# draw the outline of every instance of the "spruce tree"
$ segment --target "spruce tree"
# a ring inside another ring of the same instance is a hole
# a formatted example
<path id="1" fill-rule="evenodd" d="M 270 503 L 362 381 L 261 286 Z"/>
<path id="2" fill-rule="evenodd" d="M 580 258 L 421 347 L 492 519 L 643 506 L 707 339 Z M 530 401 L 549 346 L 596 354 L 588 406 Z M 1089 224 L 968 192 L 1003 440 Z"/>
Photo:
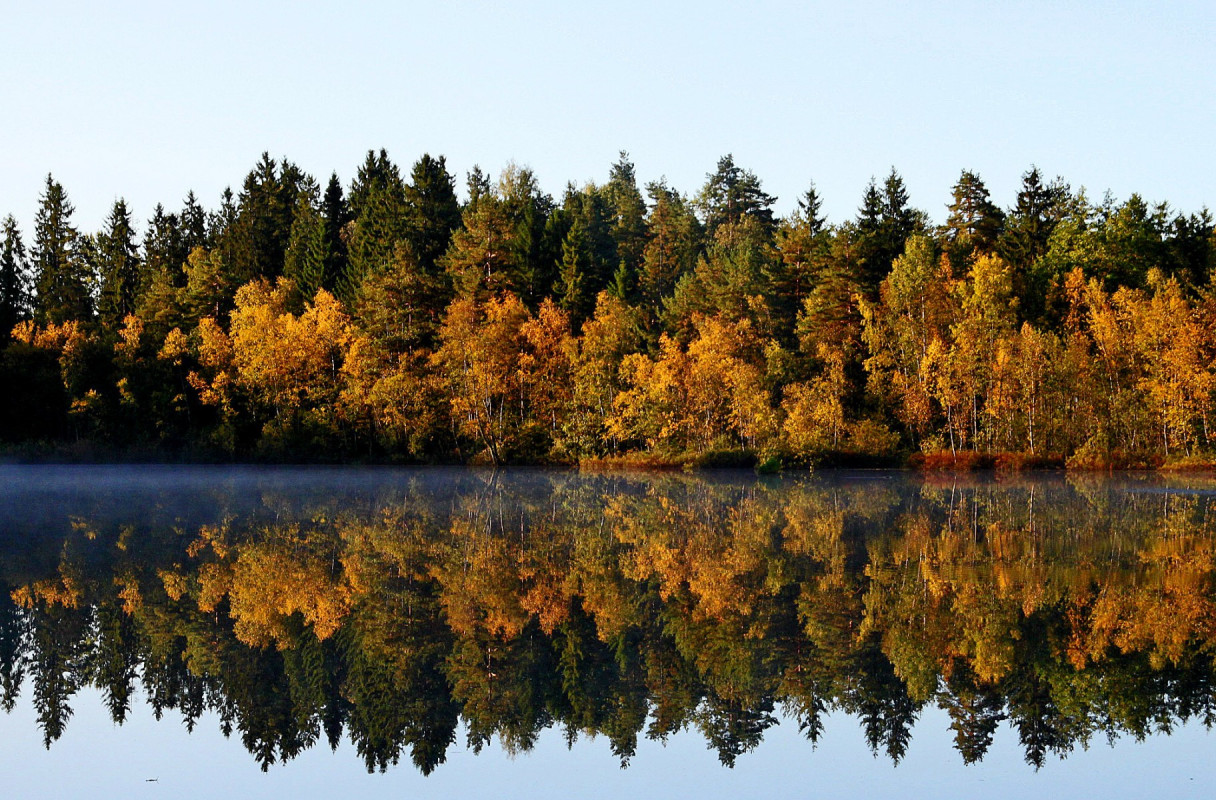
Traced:
<path id="1" fill-rule="evenodd" d="M 831 247 L 831 236 L 826 230 L 826 219 L 821 213 L 821 202 L 813 182 L 805 194 L 799 198 L 797 211 L 779 224 L 775 240 L 779 257 L 769 262 L 765 293 L 777 333 L 788 342 L 793 333 L 796 318 L 806 296 L 820 282 L 820 275 L 829 259 Z"/>
<path id="2" fill-rule="evenodd" d="M 452 233 L 460 224 L 461 213 L 454 189 L 454 177 L 447 171 L 444 156 L 434 158 L 425 153 L 412 167 L 410 183 L 403 187 L 409 226 L 408 239 L 422 269 L 430 273 L 436 273 L 438 260 L 448 248 Z"/>
<path id="3" fill-rule="evenodd" d="M 556 288 L 560 301 L 559 305 L 571 314 L 572 322 L 576 329 L 590 309 L 589 294 L 586 289 L 588 266 L 588 241 L 582 221 L 576 219 L 563 241 L 562 258 L 558 281 Z"/>
<path id="4" fill-rule="evenodd" d="M 405 188 L 398 169 L 389 159 L 385 150 L 380 150 L 379 155 L 369 152 L 364 164 L 358 171 L 349 194 L 349 202 L 354 222 L 351 228 L 347 266 L 337 284 L 339 296 L 348 304 L 352 302 L 366 276 L 387 268 L 393 261 L 398 245 L 407 241 L 408 231 L 406 213 Z"/>
<path id="5" fill-rule="evenodd" d="M 813 180 L 808 189 L 798 200 L 798 215 L 810 236 L 817 236 L 826 231 L 826 216 L 821 213 L 822 201 Z"/>
<path id="6" fill-rule="evenodd" d="M 322 284 L 327 290 L 334 292 L 340 277 L 345 273 L 348 255 L 345 234 L 346 227 L 351 220 L 350 212 L 341 183 L 336 173 L 332 173 L 322 201 L 322 213 L 325 224 L 326 252 L 326 263 L 323 271 Z"/>
<path id="7" fill-rule="evenodd" d="M 274 278 L 282 272 L 297 196 L 311 180 L 294 165 L 284 159 L 281 164 L 263 153 L 260 161 L 247 176 L 239 196 L 236 219 L 228 230 L 228 251 L 225 255 L 239 281 L 243 282 L 259 277 Z"/>
<path id="8" fill-rule="evenodd" d="M 96 237 L 97 270 L 100 280 L 100 291 L 98 301 L 98 315 L 103 326 L 110 330 L 117 330 L 126 316 L 134 313 L 139 290 L 140 272 L 140 261 L 131 217 L 124 200 L 120 199 L 115 202 L 106 224 L 106 229 Z"/>
<path id="9" fill-rule="evenodd" d="M 285 258 L 284 274 L 294 282 L 299 299 L 304 303 L 311 302 L 323 284 L 325 264 L 327 255 L 326 242 L 326 221 L 314 204 L 313 199 L 308 192 L 301 192 L 297 203 L 288 247 Z"/>
<path id="10" fill-rule="evenodd" d="M 601 290 L 609 287 L 613 282 L 615 272 L 621 263 L 613 235 L 614 214 L 607 191 L 593 185 L 589 185 L 580 191 L 568 186 L 562 209 L 570 227 L 563 237 L 558 272 L 562 272 L 561 266 L 566 260 L 566 241 L 575 230 L 579 243 L 580 272 L 582 279 L 583 311 L 589 312 L 591 303 Z"/>
<path id="11" fill-rule="evenodd" d="M 17 223 L 13 216 L 9 215 L 3 222 L 0 245 L 0 345 L 7 340 L 16 324 L 26 318 L 29 311 L 28 268 L 27 256 Z"/>
<path id="12" fill-rule="evenodd" d="M 207 247 L 211 244 L 208 239 L 207 222 L 207 214 L 198 201 L 193 191 L 189 191 L 185 199 L 183 209 L 180 216 L 180 225 L 182 240 L 182 246 L 187 256 L 195 247 Z"/>
<path id="13" fill-rule="evenodd" d="M 863 196 L 863 201 L 855 221 L 857 282 L 869 293 L 876 296 L 879 284 L 890 267 L 890 261 L 883 262 L 886 255 L 882 242 L 883 197 L 875 181 L 872 177 Z"/>
<path id="14" fill-rule="evenodd" d="M 614 262 L 618 264 L 618 272 L 623 264 L 626 275 L 636 275 L 642 261 L 646 234 L 645 220 L 646 204 L 637 184 L 634 166 L 626 152 L 621 150 L 618 160 L 611 168 L 609 179 L 603 190 L 611 216 L 611 236 L 615 246 Z"/>
<path id="15" fill-rule="evenodd" d="M 92 314 L 92 302 L 88 286 L 89 280 L 87 264 L 80 251 L 79 234 L 70 222 L 74 209 L 61 185 L 48 174 L 44 191 L 36 218 L 32 257 L 36 288 L 35 317 L 41 323 L 60 323 L 70 320 L 88 320 Z"/>
<path id="16" fill-rule="evenodd" d="M 377 152 L 369 150 L 362 165 L 358 169 L 348 194 L 348 200 L 351 216 L 357 219 L 365 210 L 374 192 L 388 188 L 403 190 L 403 182 L 398 168 L 389 158 L 384 148 Z"/>
<path id="17" fill-rule="evenodd" d="M 556 264 L 546 258 L 545 227 L 554 206 L 552 197 L 542 192 L 531 168 L 509 164 L 499 179 L 499 200 L 511 226 L 508 242 L 516 283 L 515 290 L 530 307 L 536 308 L 551 289 L 556 277 Z"/>
<path id="18" fill-rule="evenodd" d="M 1035 260 L 1045 253 L 1051 234 L 1065 213 L 1065 205 L 1070 195 L 1069 187 L 1060 180 L 1046 183 L 1037 167 L 1033 167 L 1022 176 L 1022 185 L 1013 208 L 1009 213 L 998 246 L 1000 253 L 1016 270 L 1023 271 L 1029 270 Z"/>
<path id="19" fill-rule="evenodd" d="M 221 204 L 217 210 L 208 215 L 206 234 L 209 247 L 223 247 L 228 233 L 236 222 L 237 210 L 234 195 L 230 187 L 226 187 L 221 194 Z"/>
<path id="20" fill-rule="evenodd" d="M 143 249 L 143 286 L 145 290 L 160 272 L 170 276 L 175 284 L 181 284 L 181 267 L 188 252 L 184 249 L 180 222 L 176 214 L 167 213 L 162 205 L 158 203 L 155 207 L 144 236 Z"/>
<path id="21" fill-rule="evenodd" d="M 889 272 L 894 259 L 902 254 L 906 238 L 923 227 L 923 215 L 911 207 L 905 185 L 897 171 L 893 167 L 880 189 L 872 179 L 866 191 L 857 221 L 858 245 L 859 281 L 871 295 L 876 295 L 879 285 Z"/>

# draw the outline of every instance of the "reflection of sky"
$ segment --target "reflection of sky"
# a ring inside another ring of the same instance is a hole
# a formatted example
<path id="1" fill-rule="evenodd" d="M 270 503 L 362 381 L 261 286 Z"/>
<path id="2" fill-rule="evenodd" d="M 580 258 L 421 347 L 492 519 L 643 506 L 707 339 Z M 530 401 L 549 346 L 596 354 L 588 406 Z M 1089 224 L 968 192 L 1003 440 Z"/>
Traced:
<path id="1" fill-rule="evenodd" d="M 62 739 L 45 751 L 27 695 L 12 714 L 0 717 L 0 791 L 8 798 L 210 798 L 310 798 L 314 797 L 405 798 L 736 798 L 755 797 L 859 798 L 878 797 L 941 798 L 1003 797 L 1210 798 L 1216 793 L 1216 775 L 1210 770 L 1216 737 L 1194 723 L 1140 743 L 1123 738 L 1111 749 L 1102 738 L 1063 761 L 1053 758 L 1037 773 L 1023 762 L 1015 731 L 1002 727 L 983 763 L 965 768 L 952 743 L 945 712 L 927 708 L 914 730 L 906 759 L 895 768 L 885 756 L 872 758 L 856 722 L 841 714 L 829 716 L 821 743 L 814 751 L 790 723 L 770 730 L 757 751 L 742 756 L 733 770 L 723 768 L 696 731 L 677 736 L 665 746 L 643 739 L 629 769 L 620 770 L 605 740 L 581 740 L 567 753 L 560 730 L 549 729 L 533 752 L 510 759 L 495 744 L 476 757 L 460 743 L 449 751 L 447 763 L 425 778 L 406 762 L 384 774 L 368 775 L 348 742 L 334 755 L 324 743 L 263 774 L 235 736 L 223 739 L 215 714 L 203 715 L 193 736 L 187 734 L 173 711 L 158 725 L 143 702 L 136 699 L 130 721 L 117 730 L 108 719 L 98 692 L 89 688 L 74 698 L 76 711 Z"/>

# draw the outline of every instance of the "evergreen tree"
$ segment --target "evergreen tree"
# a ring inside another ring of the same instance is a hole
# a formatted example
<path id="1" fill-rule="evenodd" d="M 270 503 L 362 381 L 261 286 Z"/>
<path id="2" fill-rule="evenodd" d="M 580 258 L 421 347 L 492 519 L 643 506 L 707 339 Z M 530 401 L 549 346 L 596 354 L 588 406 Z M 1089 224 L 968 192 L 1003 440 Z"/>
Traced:
<path id="1" fill-rule="evenodd" d="M 774 218 L 771 208 L 777 198 L 762 192 L 760 180 L 752 173 L 737 166 L 729 153 L 719 160 L 716 171 L 707 176 L 707 182 L 698 198 L 698 203 L 703 215 L 707 232 L 711 237 L 720 224 L 738 222 L 742 216 L 751 216 L 758 220 L 766 231 L 771 232 L 774 226 Z"/>
<path id="2" fill-rule="evenodd" d="M 366 276 L 387 268 L 393 263 L 398 246 L 408 241 L 405 188 L 398 169 L 388 158 L 386 151 L 382 150 L 377 154 L 369 151 L 365 163 L 358 171 L 349 194 L 350 209 L 354 219 L 349 239 L 349 249 L 346 270 L 337 282 L 338 295 L 348 303 L 352 302 Z"/>
<path id="3" fill-rule="evenodd" d="M 647 240 L 643 253 L 643 260 L 638 280 L 641 305 L 651 316 L 648 322 L 653 323 L 655 313 L 664 299 L 672 294 L 679 279 L 694 268 L 701 248 L 702 230 L 685 198 L 662 182 L 653 182 L 646 187 L 652 204 L 647 220 Z"/>
<path id="4" fill-rule="evenodd" d="M 873 179 L 867 188 L 856 223 L 857 237 L 857 262 L 860 269 L 859 282 L 868 293 L 876 295 L 878 286 L 890 270 L 894 259 L 902 254 L 906 238 L 923 227 L 923 215 L 910 207 L 906 187 L 894 167 L 883 183 L 881 191 Z"/>
<path id="5" fill-rule="evenodd" d="M 326 257 L 322 281 L 323 287 L 331 292 L 335 292 L 340 277 L 344 275 L 347 267 L 348 253 L 345 235 L 347 225 L 351 222 L 350 212 L 341 183 L 336 173 L 332 173 L 322 201 L 322 215 L 325 223 Z"/>
<path id="6" fill-rule="evenodd" d="M 531 169 L 510 163 L 499 178 L 499 195 L 503 209 L 512 227 L 508 237 L 510 257 L 517 280 L 516 289 L 526 304 L 535 309 L 551 290 L 555 279 L 555 264 L 546 257 L 544 235 L 547 220 L 553 209 L 553 199 L 542 192 Z"/>
<path id="7" fill-rule="evenodd" d="M 820 211 L 822 203 L 812 182 L 807 192 L 799 198 L 797 211 L 779 225 L 775 241 L 780 258 L 772 259 L 767 277 L 766 293 L 778 333 L 786 340 L 792 335 L 796 317 L 805 298 L 821 280 L 820 274 L 829 260 L 831 248 L 831 237 L 825 228 L 826 220 Z"/>
<path id="8" fill-rule="evenodd" d="M 855 221 L 856 245 L 856 263 L 858 268 L 857 281 L 871 293 L 876 293 L 878 285 L 889 268 L 891 263 L 883 263 L 885 254 L 881 245 L 881 227 L 883 216 L 883 199 L 875 180 L 871 178 L 863 196 L 863 201 Z"/>
<path id="9" fill-rule="evenodd" d="M 439 259 L 450 244 L 452 232 L 459 226 L 461 219 L 460 207 L 454 191 L 454 177 L 447 171 L 444 156 L 434 158 L 425 153 L 412 167 L 410 182 L 403 188 L 409 227 L 408 239 L 421 267 L 428 272 L 434 273 Z"/>
<path id="10" fill-rule="evenodd" d="M 2 231 L 3 240 L 0 244 L 0 345 L 7 340 L 14 326 L 25 318 L 29 312 L 28 269 L 27 254 L 14 216 L 10 215 L 3 220 Z"/>
<path id="11" fill-rule="evenodd" d="M 260 161 L 247 176 L 239 196 L 236 218 L 226 232 L 229 250 L 225 255 L 240 283 L 259 277 L 273 278 L 282 273 L 297 196 L 310 179 L 286 159 L 280 164 L 263 152 Z"/>
<path id="12" fill-rule="evenodd" d="M 1000 234 L 1004 218 L 1003 212 L 991 202 L 988 190 L 979 176 L 968 170 L 963 170 L 952 191 L 952 201 L 949 206 L 945 229 L 945 236 L 952 253 L 962 258 L 976 251 L 983 253 L 992 251 Z"/>
<path id="13" fill-rule="evenodd" d="M 116 331 L 126 316 L 134 313 L 139 290 L 140 272 L 140 261 L 131 217 L 124 200 L 120 199 L 115 202 L 106 224 L 106 229 L 96 237 L 97 269 L 100 280 L 100 290 L 98 302 L 98 315 L 101 323 L 107 330 Z"/>
<path id="14" fill-rule="evenodd" d="M 143 286 L 141 290 L 146 290 L 148 284 L 161 272 L 170 276 L 175 284 L 180 282 L 180 272 L 182 264 L 188 254 L 184 247 L 180 221 L 176 214 L 166 213 L 162 204 L 157 204 L 145 232 L 143 247 Z"/>
<path id="15" fill-rule="evenodd" d="M 806 191 L 797 201 L 798 209 L 797 213 L 810 236 L 817 236 L 826 231 L 826 215 L 821 214 L 822 202 L 813 180 Z"/>
<path id="16" fill-rule="evenodd" d="M 36 218 L 32 257 L 36 287 L 35 316 L 38 321 L 59 323 L 69 320 L 88 320 L 92 314 L 92 300 L 89 289 L 88 266 L 80 251 L 80 236 L 70 222 L 74 210 L 62 186 L 48 174 L 44 192 Z"/>
<path id="17" fill-rule="evenodd" d="M 1173 220 L 1167 244 L 1172 273 L 1193 289 L 1208 286 L 1216 266 L 1216 231 L 1212 215 L 1206 208 L 1200 212 L 1188 215 L 1178 214 Z"/>
<path id="18" fill-rule="evenodd" d="M 576 219 L 563 241 L 561 266 L 556 290 L 560 300 L 559 305 L 570 313 L 573 326 L 577 329 L 590 310 L 590 298 L 586 289 L 588 266 L 588 242 L 583 222 Z"/>
<path id="19" fill-rule="evenodd" d="M 180 216 L 181 246 L 187 255 L 197 247 L 209 247 L 211 243 L 207 228 L 207 216 L 206 212 L 199 203 L 193 191 L 189 191 L 185 200 L 183 209 Z"/>
<path id="20" fill-rule="evenodd" d="M 464 208 L 462 225 L 453 235 L 452 242 L 440 263 L 446 271 L 456 295 L 481 301 L 504 290 L 518 293 L 524 282 L 510 247 L 512 225 L 505 205 L 492 191 Z"/>
<path id="21" fill-rule="evenodd" d="M 1065 206 L 1070 194 L 1068 186 L 1058 179 L 1050 184 L 1045 183 L 1037 167 L 1032 167 L 1022 178 L 1022 187 L 1010 212 L 998 245 L 999 253 L 1018 271 L 1026 271 L 1046 252 L 1051 234 L 1065 213 Z"/>
<path id="22" fill-rule="evenodd" d="M 326 221 L 314 204 L 314 199 L 308 191 L 300 192 L 295 211 L 289 243 L 285 258 L 284 275 L 293 281 L 301 308 L 303 303 L 311 302 L 324 283 L 324 271 L 327 258 Z"/>
<path id="23" fill-rule="evenodd" d="M 477 164 L 473 168 L 466 176 L 466 190 L 468 194 L 467 206 L 474 206 L 484 197 L 491 193 L 491 185 L 488 177 Z"/>
<path id="24" fill-rule="evenodd" d="M 589 185 L 580 191 L 568 186 L 562 209 L 567 229 L 561 240 L 562 244 L 559 256 L 559 273 L 566 268 L 568 236 L 577 228 L 577 257 L 581 279 L 581 296 L 576 317 L 591 310 L 591 302 L 598 293 L 609 286 L 620 263 L 613 235 L 613 211 L 606 192 L 593 185 Z"/>
<path id="25" fill-rule="evenodd" d="M 623 270 L 626 275 L 636 276 L 641 265 L 646 239 L 646 228 L 645 224 L 646 204 L 637 184 L 634 167 L 626 151 L 621 151 L 617 162 L 612 166 L 608 181 L 603 190 L 611 216 L 611 236 L 615 245 L 614 263 L 618 264 L 618 271 Z"/>
<path id="26" fill-rule="evenodd" d="M 404 185 L 398 168 L 389 158 L 385 149 L 381 149 L 378 153 L 369 149 L 364 162 L 357 171 L 348 194 L 348 204 L 352 218 L 357 219 L 364 213 L 373 195 L 386 189 L 404 191 Z"/>
<path id="27" fill-rule="evenodd" d="M 230 187 L 226 187 L 221 195 L 221 203 L 219 208 L 208 216 L 206 234 L 209 245 L 213 248 L 223 248 L 225 253 L 230 255 L 231 248 L 226 244 L 228 240 L 228 233 L 234 226 L 237 215 L 235 199 Z"/>

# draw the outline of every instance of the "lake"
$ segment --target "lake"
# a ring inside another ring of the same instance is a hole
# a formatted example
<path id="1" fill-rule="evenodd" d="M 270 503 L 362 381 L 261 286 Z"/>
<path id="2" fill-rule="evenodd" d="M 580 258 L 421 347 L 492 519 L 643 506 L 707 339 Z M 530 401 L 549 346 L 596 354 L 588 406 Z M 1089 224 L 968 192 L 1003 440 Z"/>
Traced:
<path id="1" fill-rule="evenodd" d="M 8 796 L 378 796 L 613 797 L 647 794 L 708 798 L 754 795 L 1012 797 L 1070 792 L 1076 795 L 1211 797 L 1216 643 L 1216 480 L 1206 476 L 1086 475 L 949 476 L 863 470 L 760 477 L 751 473 L 597 474 L 539 470 L 0 466 L 0 703 L 1 767 Z"/>

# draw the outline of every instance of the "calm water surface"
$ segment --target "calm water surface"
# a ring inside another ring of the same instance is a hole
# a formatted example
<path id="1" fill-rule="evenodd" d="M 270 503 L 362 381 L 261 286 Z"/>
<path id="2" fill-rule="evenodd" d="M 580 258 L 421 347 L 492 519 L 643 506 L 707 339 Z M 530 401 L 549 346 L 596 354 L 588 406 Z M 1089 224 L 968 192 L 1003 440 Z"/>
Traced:
<path id="1" fill-rule="evenodd" d="M 1216 709 L 1215 481 L 1207 478 L 1113 477 L 926 478 L 898 473 L 826 473 L 762 480 L 749 473 L 601 477 L 549 471 L 0 467 L 0 702 L 0 768 L 7 796 L 471 796 L 820 796 L 1026 796 L 1067 791 L 1079 796 L 1211 797 Z"/>

